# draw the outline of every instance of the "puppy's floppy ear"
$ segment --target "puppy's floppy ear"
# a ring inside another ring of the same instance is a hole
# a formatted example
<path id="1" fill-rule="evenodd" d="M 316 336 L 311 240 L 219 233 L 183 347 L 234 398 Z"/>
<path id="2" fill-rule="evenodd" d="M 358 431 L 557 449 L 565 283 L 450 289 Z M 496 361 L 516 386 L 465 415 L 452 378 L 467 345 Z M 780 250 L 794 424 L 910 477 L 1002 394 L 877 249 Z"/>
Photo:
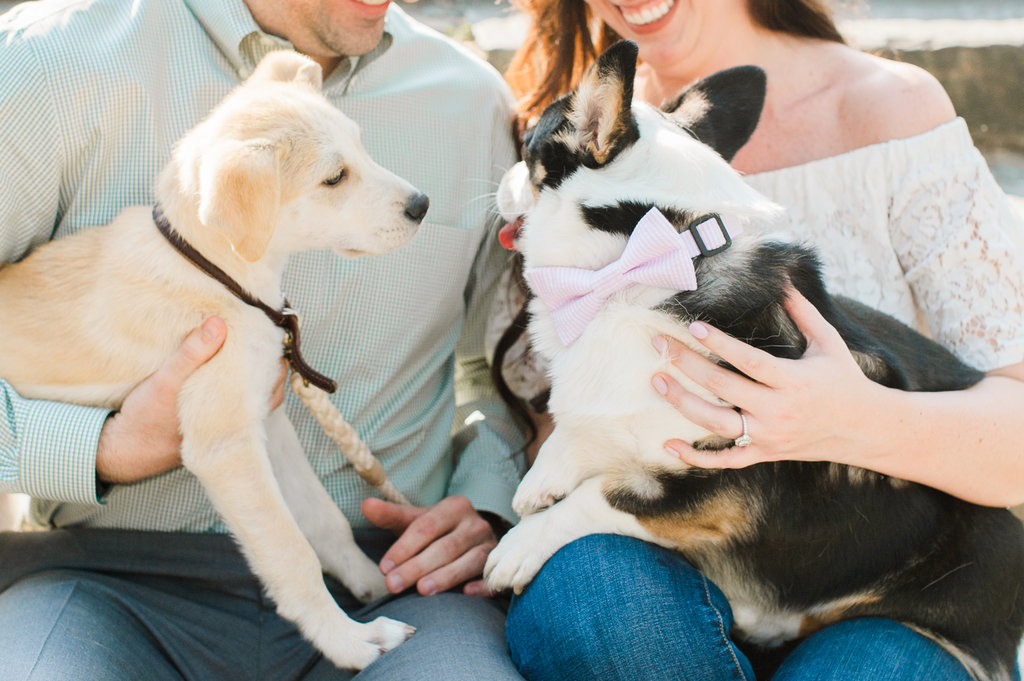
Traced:
<path id="1" fill-rule="evenodd" d="M 280 206 L 281 192 L 279 168 L 284 149 L 265 140 L 234 141 L 228 140 L 217 144 L 205 154 L 199 170 L 199 218 L 204 225 L 218 229 L 223 232 L 234 250 L 248 262 L 254 262 L 262 257 L 273 234 Z"/>
<path id="2" fill-rule="evenodd" d="M 319 64 L 304 56 L 290 50 L 275 50 L 264 56 L 250 77 L 249 81 L 261 81 L 295 82 L 308 85 L 318 92 L 322 89 L 322 70 Z"/>
<path id="3" fill-rule="evenodd" d="M 589 167 L 598 167 L 610 161 L 619 150 L 637 140 L 638 134 L 631 107 L 638 49 L 635 43 L 628 41 L 620 41 L 604 52 L 582 77 L 578 86 L 572 96 L 565 114 L 572 125 L 567 141 L 584 156 L 583 164 Z"/>
<path id="4" fill-rule="evenodd" d="M 718 72 L 698 81 L 684 90 L 673 100 L 661 107 L 680 123 L 690 129 L 698 139 L 714 149 L 727 161 L 731 161 L 740 148 L 747 142 L 756 128 L 764 105 L 766 89 L 766 77 L 763 70 L 755 66 L 738 66 Z"/>

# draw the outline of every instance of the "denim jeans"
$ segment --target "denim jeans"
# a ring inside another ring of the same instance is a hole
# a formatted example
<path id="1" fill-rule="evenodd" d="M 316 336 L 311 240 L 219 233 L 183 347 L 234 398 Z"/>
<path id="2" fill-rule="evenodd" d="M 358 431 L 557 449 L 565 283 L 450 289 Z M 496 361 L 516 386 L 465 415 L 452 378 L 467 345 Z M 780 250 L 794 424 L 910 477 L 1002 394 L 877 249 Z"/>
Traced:
<path id="1" fill-rule="evenodd" d="M 326 580 L 337 602 L 356 619 L 369 620 L 382 614 L 417 626 L 414 636 L 356 675 L 335 667 L 306 642 L 291 623 L 279 617 L 229 536 L 94 530 L 61 530 L 39 533 L 0 533 L 0 681 L 39 681 L 251 681 L 431 680 L 440 681 L 522 681 L 508 657 L 503 638 L 504 611 L 496 602 L 451 592 L 423 598 L 411 593 L 363 606 L 337 582 Z M 394 538 L 390 532 L 356 532 L 357 539 L 371 557 L 378 558 Z"/>
<path id="2" fill-rule="evenodd" d="M 520 597 L 514 599 L 506 623 L 506 636 L 514 662 L 529 681 L 619 680 L 628 681 L 733 681 L 758 679 L 780 681 L 972 681 L 964 667 L 941 647 L 897 622 L 876 618 L 847 620 L 828 627 L 778 654 L 736 644 L 730 636 L 733 613 L 720 590 L 676 553 L 635 539 L 611 535 L 592 535 L 569 544 L 552 557 Z"/>

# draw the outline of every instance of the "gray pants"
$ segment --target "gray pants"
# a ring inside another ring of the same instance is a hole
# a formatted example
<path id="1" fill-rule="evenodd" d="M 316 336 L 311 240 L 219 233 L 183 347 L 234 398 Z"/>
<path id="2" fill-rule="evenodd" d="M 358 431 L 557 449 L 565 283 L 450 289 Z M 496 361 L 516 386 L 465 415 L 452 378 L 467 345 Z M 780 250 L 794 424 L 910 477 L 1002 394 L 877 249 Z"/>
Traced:
<path id="1" fill-rule="evenodd" d="M 362 606 L 337 582 L 326 580 L 338 604 L 357 620 L 368 620 L 383 615 L 417 626 L 417 634 L 356 676 L 333 666 L 299 635 L 293 624 L 279 617 L 228 536 L 100 530 L 58 530 L 38 533 L 0 533 L 0 680 L 79 681 L 155 681 L 338 680 L 355 678 L 359 681 L 522 681 L 508 657 L 504 640 L 504 609 L 494 602 L 451 592 L 424 598 L 412 593 Z M 378 560 L 394 537 L 383 531 L 363 531 L 355 535 L 370 557 Z"/>

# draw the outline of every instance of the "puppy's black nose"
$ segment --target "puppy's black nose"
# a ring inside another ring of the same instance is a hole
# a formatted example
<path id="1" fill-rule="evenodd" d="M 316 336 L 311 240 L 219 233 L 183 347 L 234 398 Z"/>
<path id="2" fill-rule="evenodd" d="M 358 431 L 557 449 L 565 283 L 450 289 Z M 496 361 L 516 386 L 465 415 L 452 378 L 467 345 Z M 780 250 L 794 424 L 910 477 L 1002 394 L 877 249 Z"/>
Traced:
<path id="1" fill-rule="evenodd" d="M 405 216 L 417 223 L 421 222 L 429 207 L 429 198 L 424 193 L 418 193 L 408 200 L 404 210 Z"/>

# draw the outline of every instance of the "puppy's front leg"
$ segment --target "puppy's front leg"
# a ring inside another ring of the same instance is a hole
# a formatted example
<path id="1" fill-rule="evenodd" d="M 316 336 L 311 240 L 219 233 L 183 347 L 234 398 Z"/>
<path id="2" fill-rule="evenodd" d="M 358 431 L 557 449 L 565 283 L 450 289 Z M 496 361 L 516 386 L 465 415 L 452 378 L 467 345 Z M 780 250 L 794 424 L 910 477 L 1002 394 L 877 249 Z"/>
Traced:
<path id="1" fill-rule="evenodd" d="M 354 542 L 350 524 L 322 485 L 304 452 L 292 425 L 282 408 L 277 408 L 267 419 L 268 452 L 274 473 L 291 513 L 316 552 L 326 572 L 339 580 L 361 601 L 368 602 L 388 593 L 382 573 Z"/>
<path id="2" fill-rule="evenodd" d="M 324 584 L 319 560 L 293 518 L 274 477 L 266 449 L 260 401 L 270 390 L 251 389 L 242 382 L 217 381 L 220 376 L 246 376 L 246 367 L 261 365 L 250 361 L 231 368 L 224 357 L 238 356 L 225 346 L 216 357 L 195 373 L 180 396 L 179 407 L 183 437 L 182 452 L 184 465 L 196 475 L 237 540 L 256 576 L 261 580 L 283 617 L 295 623 L 301 633 L 339 667 L 361 669 L 404 640 L 414 632 L 410 626 L 383 617 L 365 624 L 352 621 L 336 604 Z"/>
<path id="3" fill-rule="evenodd" d="M 513 499 L 513 508 L 520 517 L 524 517 L 550 506 L 566 496 L 586 477 L 591 474 L 578 454 L 578 439 L 575 447 L 571 446 L 573 438 L 567 436 L 567 427 L 556 425 L 551 433 L 540 449 L 536 459 L 519 485 Z"/>
<path id="4" fill-rule="evenodd" d="M 581 537 L 599 533 L 613 533 L 659 543 L 639 522 L 636 517 L 613 508 L 608 502 L 603 492 L 603 486 L 610 476 L 602 475 L 587 479 L 563 499 L 551 506 L 524 518 L 506 534 L 491 553 L 485 566 L 484 575 L 489 587 L 496 592 L 509 587 L 520 594 L 543 566 L 560 548 Z"/>

